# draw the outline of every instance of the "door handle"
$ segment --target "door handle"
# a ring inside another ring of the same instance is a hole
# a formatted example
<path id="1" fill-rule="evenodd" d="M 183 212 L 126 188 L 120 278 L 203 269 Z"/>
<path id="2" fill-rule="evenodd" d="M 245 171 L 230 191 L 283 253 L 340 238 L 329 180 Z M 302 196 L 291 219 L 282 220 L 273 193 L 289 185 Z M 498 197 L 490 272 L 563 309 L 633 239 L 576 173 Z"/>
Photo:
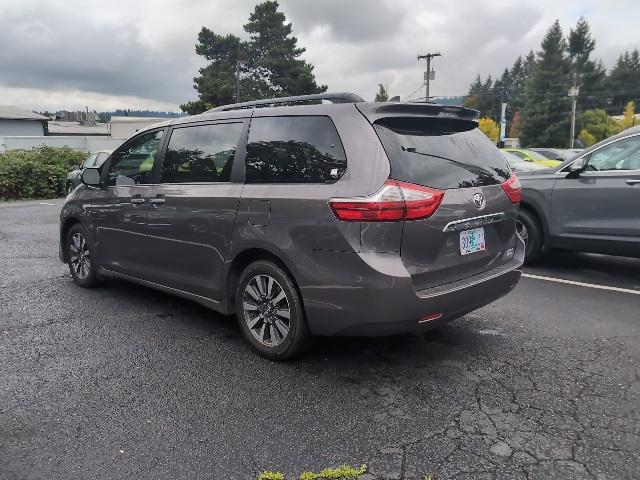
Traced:
<path id="1" fill-rule="evenodd" d="M 628 180 L 627 179 L 626 184 L 634 186 L 632 185 L 635 185 L 640 184 L 640 179 L 636 179 L 638 180 Z"/>
<path id="2" fill-rule="evenodd" d="M 165 203 L 165 199 L 163 196 L 159 195 L 157 196 L 149 199 L 149 203 L 154 204 L 163 204 Z"/>
<path id="3" fill-rule="evenodd" d="M 142 204 L 146 202 L 146 199 L 141 197 L 142 196 L 136 196 L 131 198 L 131 203 L 136 204 Z"/>

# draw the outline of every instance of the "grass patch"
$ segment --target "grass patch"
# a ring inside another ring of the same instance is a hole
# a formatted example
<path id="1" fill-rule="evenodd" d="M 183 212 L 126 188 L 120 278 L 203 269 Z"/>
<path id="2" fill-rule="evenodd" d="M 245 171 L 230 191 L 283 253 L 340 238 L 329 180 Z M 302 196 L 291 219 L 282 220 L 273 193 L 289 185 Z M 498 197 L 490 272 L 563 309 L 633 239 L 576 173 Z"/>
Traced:
<path id="1" fill-rule="evenodd" d="M 326 468 L 317 473 L 310 471 L 305 471 L 299 476 L 298 480 L 356 480 L 362 475 L 367 473 L 367 465 L 362 465 L 359 467 L 355 467 L 344 465 L 337 468 Z M 265 471 L 257 476 L 257 480 L 285 480 L 284 476 L 281 472 Z"/>

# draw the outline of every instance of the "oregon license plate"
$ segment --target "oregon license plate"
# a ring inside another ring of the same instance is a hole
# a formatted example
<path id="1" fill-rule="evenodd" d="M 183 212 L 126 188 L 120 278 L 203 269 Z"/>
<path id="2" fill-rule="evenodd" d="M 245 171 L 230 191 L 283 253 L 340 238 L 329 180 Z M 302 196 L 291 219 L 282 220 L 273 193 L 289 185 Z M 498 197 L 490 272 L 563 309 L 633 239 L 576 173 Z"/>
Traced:
<path id="1" fill-rule="evenodd" d="M 485 250 L 486 247 L 485 242 L 485 235 L 483 227 L 460 232 L 460 249 L 461 255 L 465 255 Z"/>

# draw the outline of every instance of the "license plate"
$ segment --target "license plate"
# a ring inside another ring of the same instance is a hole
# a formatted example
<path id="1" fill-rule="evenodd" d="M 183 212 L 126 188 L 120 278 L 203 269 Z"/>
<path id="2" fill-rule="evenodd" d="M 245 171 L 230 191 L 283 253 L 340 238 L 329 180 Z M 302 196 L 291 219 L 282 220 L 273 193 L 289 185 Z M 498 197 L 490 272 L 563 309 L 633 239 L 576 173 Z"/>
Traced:
<path id="1" fill-rule="evenodd" d="M 482 227 L 474 229 L 460 232 L 460 248 L 461 256 L 486 250 L 484 229 Z"/>

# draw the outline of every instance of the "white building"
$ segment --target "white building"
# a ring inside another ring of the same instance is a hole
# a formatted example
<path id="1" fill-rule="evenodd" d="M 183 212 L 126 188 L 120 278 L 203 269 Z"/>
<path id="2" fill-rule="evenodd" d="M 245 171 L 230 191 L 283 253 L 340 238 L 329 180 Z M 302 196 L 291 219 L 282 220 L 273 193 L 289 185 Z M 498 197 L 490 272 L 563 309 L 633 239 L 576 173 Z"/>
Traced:
<path id="1" fill-rule="evenodd" d="M 112 116 L 109 125 L 111 138 L 126 139 L 134 135 L 137 131 L 154 124 L 168 120 L 168 118 L 140 117 L 123 116 Z"/>
<path id="2" fill-rule="evenodd" d="M 5 136 L 43 136 L 47 134 L 47 123 L 49 118 L 35 113 L 31 111 L 11 106 L 6 106 L 0 105 L 0 137 Z"/>

